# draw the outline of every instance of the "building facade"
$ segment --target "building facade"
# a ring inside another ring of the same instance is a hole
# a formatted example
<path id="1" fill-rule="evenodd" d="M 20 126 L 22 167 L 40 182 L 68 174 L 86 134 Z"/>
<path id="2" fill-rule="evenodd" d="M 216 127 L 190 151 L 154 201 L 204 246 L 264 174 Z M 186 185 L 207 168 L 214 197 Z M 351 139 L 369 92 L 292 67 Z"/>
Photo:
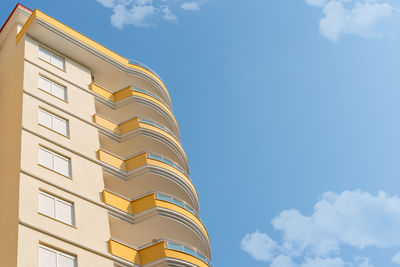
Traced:
<path id="1" fill-rule="evenodd" d="M 148 67 L 117 54 L 42 12 L 17 5 L 0 32 L 0 118 L 1 128 L 0 149 L 1 153 L 0 200 L 2 211 L 0 218 L 2 266 L 35 267 L 189 266 L 211 266 L 211 249 L 208 233 L 199 216 L 199 199 L 189 175 L 188 160 L 181 144 L 178 124 L 173 113 L 170 95 L 163 81 Z"/>

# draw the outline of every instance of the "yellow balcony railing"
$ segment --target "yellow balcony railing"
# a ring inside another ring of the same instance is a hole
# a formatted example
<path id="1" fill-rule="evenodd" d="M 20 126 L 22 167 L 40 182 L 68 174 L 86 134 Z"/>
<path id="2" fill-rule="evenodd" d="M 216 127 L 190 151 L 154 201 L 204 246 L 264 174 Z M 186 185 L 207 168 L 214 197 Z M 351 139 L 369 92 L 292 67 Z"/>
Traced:
<path id="1" fill-rule="evenodd" d="M 148 91 L 136 88 L 130 86 L 117 92 L 113 93 L 96 84 L 92 83 L 91 82 L 90 87 L 91 91 L 115 103 L 128 98 L 132 96 L 140 97 L 148 100 L 156 104 L 161 107 L 164 111 L 168 113 L 168 114 L 175 124 L 179 131 L 179 126 L 177 121 L 172 111 L 159 97 L 152 93 Z"/>
<path id="2" fill-rule="evenodd" d="M 141 248 L 135 248 L 122 243 L 111 239 L 109 242 L 110 253 L 116 256 L 126 260 L 133 263 L 140 265 L 144 265 L 148 264 L 165 259 L 175 259 L 193 264 L 200 267 L 211 267 L 213 266 L 210 260 L 190 246 L 187 246 L 178 242 L 165 240 L 160 240 Z"/>
<path id="3" fill-rule="evenodd" d="M 162 156 L 147 152 L 143 152 L 139 154 L 126 159 L 123 159 L 109 152 L 99 149 L 98 152 L 98 159 L 103 162 L 124 172 L 129 172 L 138 168 L 143 167 L 148 165 L 153 166 L 164 169 L 175 174 L 188 183 L 193 190 L 197 196 L 197 192 L 188 174 L 178 165 L 172 161 Z"/>
<path id="4" fill-rule="evenodd" d="M 133 86 L 128 86 L 128 87 L 113 93 L 102 87 L 94 83 L 91 83 L 90 86 L 91 91 L 115 103 L 119 102 L 132 96 L 136 96 L 144 98 L 156 103 L 169 113 L 174 120 L 176 121 L 174 116 L 171 110 L 159 97 L 152 93 L 148 91 L 137 88 L 131 87 Z"/>
<path id="5" fill-rule="evenodd" d="M 198 225 L 206 235 L 209 241 L 208 233 L 204 225 L 200 219 L 197 213 L 188 205 L 184 202 L 180 200 L 173 197 L 158 193 L 149 193 L 149 194 L 134 200 L 129 200 L 106 190 L 104 190 L 102 194 L 103 200 L 104 203 L 118 209 L 122 211 L 130 214 L 135 215 L 144 211 L 157 207 L 167 209 L 176 212 L 185 216 Z"/>
<path id="6" fill-rule="evenodd" d="M 137 118 L 137 117 L 120 124 L 117 124 L 99 115 L 95 114 L 93 117 L 95 123 L 104 128 L 114 132 L 115 133 L 122 135 L 135 130 L 140 129 L 145 129 L 150 130 L 159 134 L 165 137 L 171 141 L 180 149 L 183 154 L 184 158 L 187 160 L 186 154 L 181 144 L 177 139 L 168 129 L 161 125 L 153 121 L 141 118 Z"/>

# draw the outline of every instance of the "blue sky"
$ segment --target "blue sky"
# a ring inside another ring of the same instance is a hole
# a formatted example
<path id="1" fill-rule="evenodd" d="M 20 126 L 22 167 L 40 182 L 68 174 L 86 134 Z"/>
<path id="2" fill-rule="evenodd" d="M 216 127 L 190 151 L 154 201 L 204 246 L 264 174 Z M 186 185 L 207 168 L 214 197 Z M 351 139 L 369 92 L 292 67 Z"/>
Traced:
<path id="1" fill-rule="evenodd" d="M 165 81 L 171 93 L 176 116 L 180 124 L 184 147 L 189 157 L 192 177 L 200 196 L 202 217 L 211 235 L 214 266 L 345 267 L 399 266 L 400 260 L 400 187 L 400 52 L 400 13 L 397 1 L 383 0 L 255 0 L 251 1 L 213 0 L 190 1 L 176 0 L 113 0 L 60 1 L 38 0 L 21 2 L 32 9 L 37 8 L 60 20 L 124 56 L 139 60 L 155 69 Z M 0 17 L 4 22 L 17 1 L 0 1 Z"/>

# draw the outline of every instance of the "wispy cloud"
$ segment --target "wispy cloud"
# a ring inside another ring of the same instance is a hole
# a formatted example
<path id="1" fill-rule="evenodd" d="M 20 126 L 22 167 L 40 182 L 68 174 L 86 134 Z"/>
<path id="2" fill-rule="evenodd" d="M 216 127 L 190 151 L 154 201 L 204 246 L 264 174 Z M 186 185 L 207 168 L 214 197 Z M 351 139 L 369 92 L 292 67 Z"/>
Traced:
<path id="1" fill-rule="evenodd" d="M 342 246 L 349 246 L 361 250 L 367 247 L 373 247 L 381 249 L 400 247 L 400 198 L 396 196 L 389 196 L 383 192 L 375 195 L 360 191 L 346 191 L 340 194 L 329 192 L 324 193 L 321 198 L 314 206 L 314 212 L 309 216 L 304 215 L 296 209 L 284 210 L 275 218 L 271 222 L 275 230 L 282 233 L 282 239 L 278 242 L 271 239 L 266 233 L 256 232 L 245 235 L 241 242 L 241 249 L 257 260 L 270 263 L 270 267 L 348 267 L 352 266 L 365 267 L 373 267 L 371 260 L 364 257 L 356 257 L 351 261 L 346 261 L 340 257 Z M 393 262 L 400 264 L 400 252 L 392 257 Z"/>
<path id="2" fill-rule="evenodd" d="M 164 15 L 164 19 L 170 21 L 177 21 L 178 19 L 177 17 L 171 10 L 168 6 L 162 6 L 161 9 Z"/>
<path id="3" fill-rule="evenodd" d="M 319 21 L 319 28 L 322 35 L 327 38 L 333 41 L 337 41 L 344 35 L 355 35 L 366 38 L 380 38 L 384 37 L 390 32 L 396 31 L 399 25 L 400 19 L 399 1 L 393 0 L 305 0 L 307 4 L 320 8 L 324 16 Z"/>
<path id="4" fill-rule="evenodd" d="M 267 234 L 256 231 L 256 232 L 248 234 L 242 239 L 241 245 L 241 249 L 245 251 L 251 255 L 254 259 L 268 262 L 272 260 L 274 256 L 277 246 L 276 242 L 271 239 Z"/>
<path id="5" fill-rule="evenodd" d="M 200 9 L 199 3 L 193 2 L 186 2 L 181 5 L 182 10 L 183 9 L 186 10 L 195 11 Z"/>
<path id="6" fill-rule="evenodd" d="M 400 252 L 399 252 L 395 254 L 392 258 L 392 262 L 400 265 Z"/>
<path id="7" fill-rule="evenodd" d="M 182 9 L 186 11 L 191 10 L 199 10 L 200 8 L 199 2 L 186 2 L 183 0 L 159 0 L 155 1 L 151 0 L 96 0 L 105 7 L 113 10 L 113 14 L 111 16 L 111 21 L 112 25 L 120 29 L 121 29 L 126 25 L 134 25 L 138 27 L 147 27 L 155 25 L 157 21 L 161 19 L 172 22 L 178 22 L 178 17 L 175 11 Z"/>
<path id="8" fill-rule="evenodd" d="M 153 6 L 149 5 L 135 5 L 130 8 L 126 8 L 126 6 L 120 5 L 116 5 L 113 9 L 115 13 L 111 17 L 111 21 L 114 26 L 121 29 L 125 24 L 132 24 L 136 26 L 147 27 L 151 25 L 151 20 L 156 14 L 156 10 Z"/>

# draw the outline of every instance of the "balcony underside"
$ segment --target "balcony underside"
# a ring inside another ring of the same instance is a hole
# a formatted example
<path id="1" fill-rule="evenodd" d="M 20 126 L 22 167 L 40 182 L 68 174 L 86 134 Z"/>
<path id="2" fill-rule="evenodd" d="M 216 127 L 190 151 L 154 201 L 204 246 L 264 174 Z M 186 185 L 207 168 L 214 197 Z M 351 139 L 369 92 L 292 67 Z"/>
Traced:
<path id="1" fill-rule="evenodd" d="M 199 208 L 197 197 L 195 193 L 177 177 L 169 177 L 153 172 L 148 167 L 142 171 L 142 173 L 128 180 L 124 180 L 116 177 L 106 172 L 103 173 L 105 188 L 131 199 L 152 191 L 156 191 L 165 193 L 169 195 L 173 195 L 181 199 L 189 204 L 198 212 Z"/>
<path id="2" fill-rule="evenodd" d="M 189 170 L 187 157 L 180 143 L 177 139 L 164 129 L 159 128 L 154 125 L 148 124 L 154 122 L 142 122 L 142 119 L 138 118 L 132 119 L 121 125 L 118 125 L 96 114 L 94 118 L 95 123 L 100 126 L 100 147 L 122 158 L 126 158 L 142 151 L 151 151 L 164 156 L 176 162 L 188 172 Z"/>
<path id="3" fill-rule="evenodd" d="M 185 159 L 186 157 L 178 148 L 169 142 L 155 136 L 148 135 L 142 131 L 137 130 L 132 137 L 125 141 L 121 142 L 116 141 L 103 134 L 99 134 L 100 143 L 100 147 L 105 150 L 125 158 L 138 153 L 142 151 L 151 151 L 157 154 L 163 155 L 177 163 L 186 169 L 187 164 Z"/>
<path id="4" fill-rule="evenodd" d="M 132 119 L 133 116 L 140 117 L 155 121 L 159 123 L 168 129 L 176 136 L 180 138 L 179 128 L 177 123 L 174 117 L 167 111 L 156 104 L 152 102 L 145 99 L 132 98 L 121 106 L 117 108 L 113 108 L 100 102 L 96 101 L 96 113 L 115 122 L 119 124 L 120 123 Z"/>
<path id="5" fill-rule="evenodd" d="M 112 237 L 125 243 L 135 246 L 140 246 L 151 242 L 156 239 L 163 238 L 177 240 L 196 248 L 206 256 L 210 257 L 210 246 L 206 236 L 198 230 L 193 227 L 193 223 L 187 221 L 180 215 L 171 211 L 158 208 L 154 208 L 134 216 L 133 219 L 118 217 L 118 212 L 112 212 L 109 217 L 110 227 L 110 232 Z"/>

